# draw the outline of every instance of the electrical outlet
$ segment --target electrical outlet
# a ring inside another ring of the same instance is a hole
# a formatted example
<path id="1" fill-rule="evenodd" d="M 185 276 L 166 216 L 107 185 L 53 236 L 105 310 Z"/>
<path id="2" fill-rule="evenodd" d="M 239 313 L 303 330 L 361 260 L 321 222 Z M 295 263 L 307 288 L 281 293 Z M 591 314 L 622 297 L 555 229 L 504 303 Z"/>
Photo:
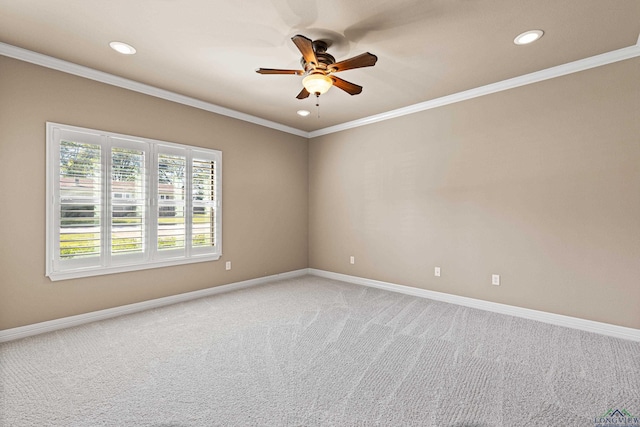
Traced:
<path id="1" fill-rule="evenodd" d="M 492 285 L 500 286 L 500 275 L 496 274 L 493 274 L 492 277 Z"/>
<path id="2" fill-rule="evenodd" d="M 231 268 L 231 261 L 226 261 L 225 265 L 225 269 L 227 270 L 231 270 L 232 266 Z"/>
<path id="3" fill-rule="evenodd" d="M 350 264 L 355 264 L 355 258 L 354 256 L 350 256 Z"/>
<path id="4" fill-rule="evenodd" d="M 434 275 L 437 277 L 440 277 L 441 275 L 441 271 L 440 267 L 435 267 L 434 271 Z"/>

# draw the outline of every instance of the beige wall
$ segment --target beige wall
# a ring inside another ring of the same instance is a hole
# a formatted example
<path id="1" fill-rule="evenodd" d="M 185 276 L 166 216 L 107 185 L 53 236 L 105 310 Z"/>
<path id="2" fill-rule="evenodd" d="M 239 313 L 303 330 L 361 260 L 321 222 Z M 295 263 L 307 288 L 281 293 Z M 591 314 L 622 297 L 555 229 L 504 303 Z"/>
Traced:
<path id="1" fill-rule="evenodd" d="M 309 150 L 309 267 L 636 328 L 640 328 L 640 58 L 583 72 L 311 140 Z M 490 285 L 491 273 L 501 274 L 501 287 Z M 434 278 L 434 266 L 442 267 L 442 277 Z M 355 265 L 349 265 L 349 255 L 357 257 Z"/>
<path id="2" fill-rule="evenodd" d="M 291 135 L 0 56 L 0 308 L 0 330 L 307 267 L 348 274 L 631 327 L 640 329 L 640 78 L 639 58 L 311 140 Z M 220 261 L 56 282 L 45 278 L 45 121 L 56 122 L 223 150 L 224 255 Z M 491 273 L 501 274 L 502 286 L 490 286 Z M 433 278 L 433 266 L 442 267 L 442 278 Z M 233 261 L 233 271 L 224 271 L 225 260 Z M 356 265 L 349 265 L 349 255 L 356 256 Z"/>
<path id="3" fill-rule="evenodd" d="M 0 240 L 0 330 L 248 279 L 295 270 L 307 267 L 307 180 L 308 144 L 306 139 L 222 116 L 0 56 Z M 222 150 L 223 157 L 223 257 L 218 261 L 72 280 L 52 282 L 45 276 L 45 121 L 49 121 Z M 233 269 L 225 272 L 223 263 L 232 260 Z"/>

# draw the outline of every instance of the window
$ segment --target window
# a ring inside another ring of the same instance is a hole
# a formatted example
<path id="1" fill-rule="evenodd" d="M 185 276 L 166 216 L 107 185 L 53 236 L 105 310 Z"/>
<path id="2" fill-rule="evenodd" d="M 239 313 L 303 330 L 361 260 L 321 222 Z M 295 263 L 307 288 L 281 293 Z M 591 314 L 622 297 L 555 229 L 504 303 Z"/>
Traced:
<path id="1" fill-rule="evenodd" d="M 221 252 L 221 152 L 177 144 L 51 123 L 47 124 L 47 276 L 54 280 L 105 274 L 219 259 Z"/>

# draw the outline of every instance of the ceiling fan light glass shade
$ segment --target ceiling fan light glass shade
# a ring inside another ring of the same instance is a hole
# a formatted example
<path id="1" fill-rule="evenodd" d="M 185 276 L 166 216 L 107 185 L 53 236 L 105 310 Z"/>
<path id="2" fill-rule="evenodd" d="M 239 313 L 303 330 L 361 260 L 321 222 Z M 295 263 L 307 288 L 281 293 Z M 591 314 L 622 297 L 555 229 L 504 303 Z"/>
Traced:
<path id="1" fill-rule="evenodd" d="M 302 82 L 306 90 L 311 94 L 319 94 L 321 95 L 327 92 L 331 87 L 333 83 L 331 79 L 327 75 L 319 74 L 311 74 L 305 77 Z"/>

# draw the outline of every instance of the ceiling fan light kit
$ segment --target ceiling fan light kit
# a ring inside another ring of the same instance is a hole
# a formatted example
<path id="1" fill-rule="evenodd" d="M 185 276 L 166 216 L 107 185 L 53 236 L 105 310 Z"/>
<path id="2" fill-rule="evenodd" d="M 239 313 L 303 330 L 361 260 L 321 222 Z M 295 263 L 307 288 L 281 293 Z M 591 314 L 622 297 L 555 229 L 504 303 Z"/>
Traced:
<path id="1" fill-rule="evenodd" d="M 374 66 L 378 57 L 368 52 L 346 60 L 335 62 L 335 58 L 326 52 L 328 45 L 325 41 L 319 40 L 314 41 L 302 35 L 296 35 L 291 39 L 302 54 L 301 63 L 303 70 L 289 70 L 265 68 L 260 68 L 255 71 L 260 74 L 288 74 L 305 76 L 302 81 L 303 87 L 296 99 L 305 99 L 311 94 L 318 96 L 326 93 L 333 85 L 352 95 L 356 95 L 362 92 L 362 87 L 344 80 L 334 75 L 335 73 L 351 69 Z"/>
<path id="2" fill-rule="evenodd" d="M 325 75 L 321 73 L 313 73 L 308 75 L 303 79 L 302 83 L 304 87 L 310 94 L 321 95 L 327 92 L 332 86 L 333 82 L 330 78 Z"/>

